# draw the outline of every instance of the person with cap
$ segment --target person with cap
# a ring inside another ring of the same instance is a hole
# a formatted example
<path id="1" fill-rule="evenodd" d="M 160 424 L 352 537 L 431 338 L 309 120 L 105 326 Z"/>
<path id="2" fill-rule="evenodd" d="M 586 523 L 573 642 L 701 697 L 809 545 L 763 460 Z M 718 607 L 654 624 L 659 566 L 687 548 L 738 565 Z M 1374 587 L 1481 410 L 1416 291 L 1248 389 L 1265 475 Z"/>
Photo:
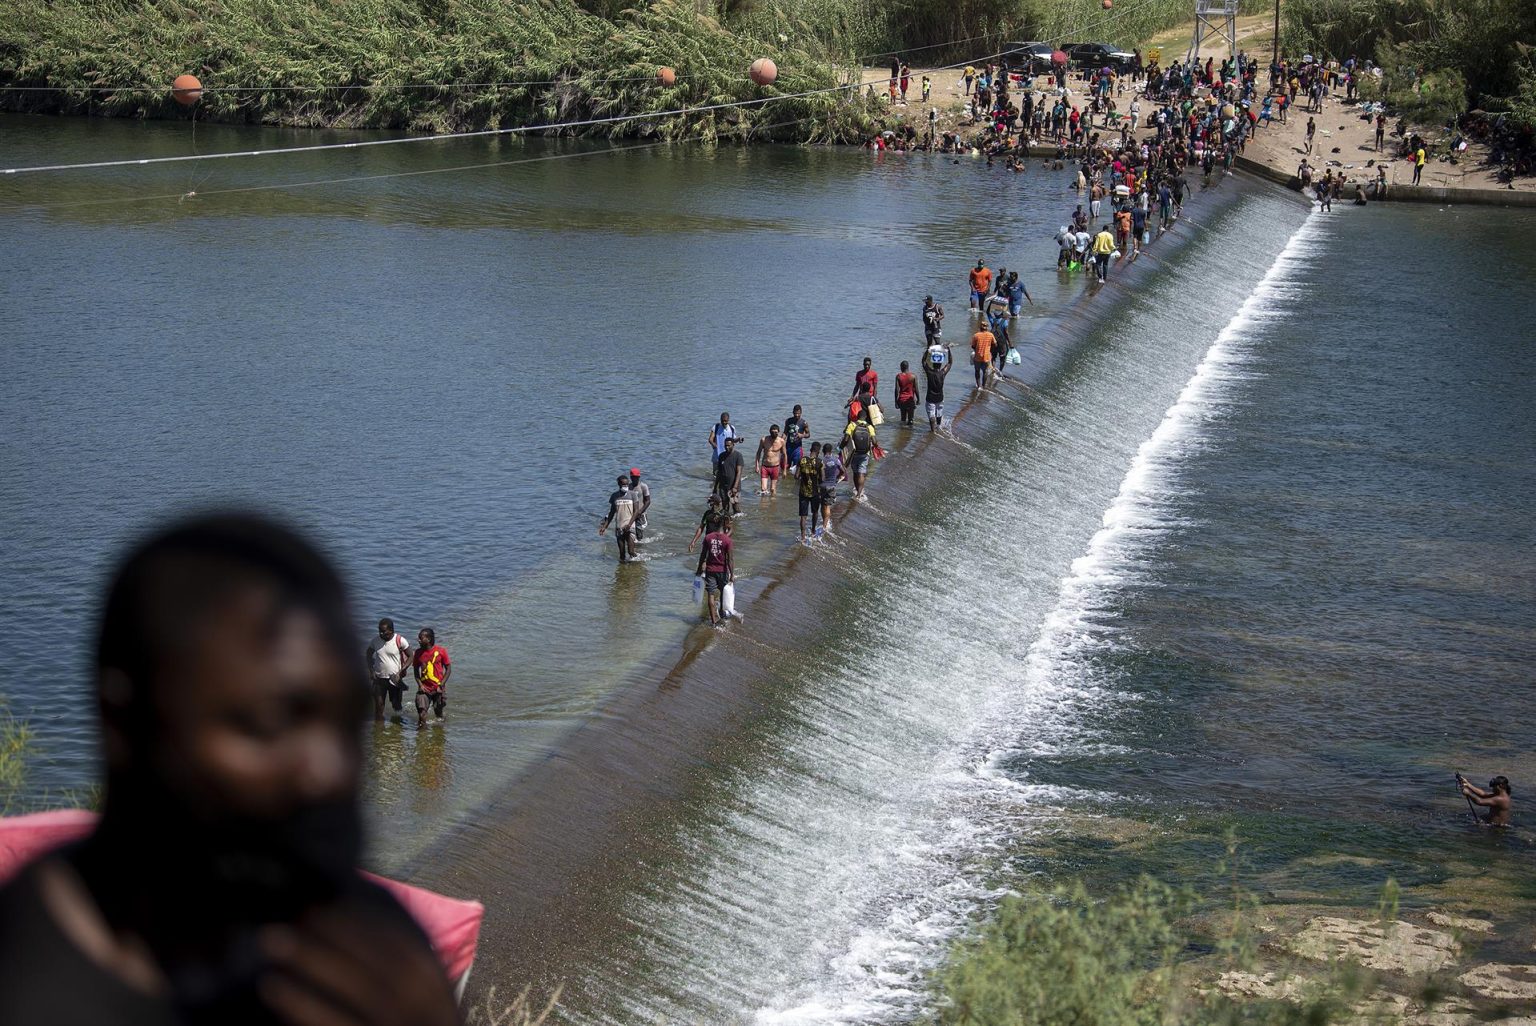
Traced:
<path id="1" fill-rule="evenodd" d="M 989 292 L 992 280 L 992 273 L 985 265 L 983 260 L 978 258 L 976 265 L 969 273 L 970 295 L 970 307 L 972 312 L 980 313 Z"/>
<path id="2" fill-rule="evenodd" d="M 635 516 L 636 502 L 631 486 L 631 478 L 627 473 L 617 476 L 617 489 L 609 496 L 609 510 L 599 526 L 598 535 L 605 535 L 610 525 L 614 527 L 619 551 L 619 563 L 626 563 L 637 557 L 635 535 Z"/>
<path id="3" fill-rule="evenodd" d="M 718 529 L 720 525 L 726 518 L 719 495 L 712 492 L 709 496 L 706 510 L 701 517 L 699 524 L 694 535 L 688 544 L 686 552 L 691 553 L 701 537 Z"/>
<path id="4" fill-rule="evenodd" d="M 634 538 L 636 543 L 644 543 L 644 533 L 648 525 L 647 513 L 651 503 L 651 494 L 648 484 L 642 481 L 640 468 L 632 467 L 629 472 L 631 492 L 635 501 Z"/>
<path id="5" fill-rule="evenodd" d="M 1486 790 L 1477 787 L 1459 773 L 1456 777 L 1462 793 L 1471 803 L 1488 810 L 1482 821 L 1491 826 L 1509 826 L 1511 821 L 1512 791 L 1509 779 L 1502 775 L 1492 778 Z"/>

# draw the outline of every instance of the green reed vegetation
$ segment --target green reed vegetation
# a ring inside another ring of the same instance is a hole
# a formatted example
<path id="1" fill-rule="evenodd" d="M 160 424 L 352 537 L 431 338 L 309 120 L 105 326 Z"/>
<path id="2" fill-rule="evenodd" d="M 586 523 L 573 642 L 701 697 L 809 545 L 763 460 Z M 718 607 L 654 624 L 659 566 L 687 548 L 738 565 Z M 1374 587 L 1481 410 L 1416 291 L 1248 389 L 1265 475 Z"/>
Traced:
<path id="1" fill-rule="evenodd" d="M 1287 53 L 1309 52 L 1342 60 L 1351 55 L 1376 61 L 1385 70 L 1380 85 L 1369 90 L 1412 119 L 1436 124 L 1469 109 L 1512 113 L 1519 122 L 1536 123 L 1536 4 L 1528 0 L 1288 0 L 1282 7 L 1282 41 Z"/>
<path id="2" fill-rule="evenodd" d="M 152 0 L 11 0 L 0 15 L 0 88 L 0 101 L 3 109 L 107 116 L 190 117 L 169 95 L 168 82 L 183 71 L 199 75 L 206 89 L 194 115 L 203 120 L 346 128 L 390 128 L 442 132 L 649 114 L 857 84 L 862 63 L 884 64 L 884 51 L 910 51 L 914 67 L 982 59 L 1002 40 L 1099 41 L 1130 45 L 1188 17 L 1188 0 L 1140 0 L 1106 12 L 1098 0 L 640 0 Z M 885 108 L 852 88 L 753 107 L 646 118 L 577 130 L 584 134 L 671 138 L 849 141 L 884 126 Z M 746 68 L 761 55 L 778 63 L 779 81 L 767 88 L 750 83 Z M 676 69 L 672 87 L 656 81 L 661 66 Z"/>
<path id="3" fill-rule="evenodd" d="M 18 806 L 21 800 L 27 775 L 27 758 L 32 745 L 32 734 L 27 724 L 13 716 L 6 706 L 4 699 L 0 696 L 0 815 L 8 814 Z"/>
<path id="4" fill-rule="evenodd" d="M 939 1026 L 1009 1026 L 1024 1023 L 1112 1026 L 1323 1026 L 1328 1023 L 1394 1022 L 1392 1007 L 1363 1004 L 1377 982 L 1370 973 L 1344 962 L 1320 969 L 1284 999 L 1229 999 L 1213 984 L 1220 973 L 1258 970 L 1259 935 L 1252 925 L 1258 905 L 1235 884 L 1231 899 L 1213 910 L 1187 888 L 1175 889 L 1145 876 L 1105 893 L 1094 893 L 1082 883 L 1008 897 L 975 936 L 959 943 L 935 982 L 937 1005 L 932 1021 Z M 1396 886 L 1389 879 L 1378 915 L 1383 928 L 1390 930 L 1396 916 Z M 1430 1009 L 1442 999 L 1441 985 L 1430 979 L 1416 986 L 1416 999 Z"/>

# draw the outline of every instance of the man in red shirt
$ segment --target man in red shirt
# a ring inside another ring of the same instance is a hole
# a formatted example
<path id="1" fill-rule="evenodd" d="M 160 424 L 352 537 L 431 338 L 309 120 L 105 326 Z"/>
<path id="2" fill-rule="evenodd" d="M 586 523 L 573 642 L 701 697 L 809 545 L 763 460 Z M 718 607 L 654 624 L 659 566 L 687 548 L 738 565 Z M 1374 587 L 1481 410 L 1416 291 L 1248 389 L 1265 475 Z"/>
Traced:
<path id="1" fill-rule="evenodd" d="M 721 612 L 724 588 L 733 582 L 734 575 L 730 521 L 728 520 L 704 537 L 695 574 L 704 578 L 711 626 L 719 626 L 722 621 Z"/>
<path id="2" fill-rule="evenodd" d="M 856 373 L 855 386 L 851 394 L 855 399 L 862 393 L 867 393 L 871 396 L 877 395 L 878 374 L 872 367 L 872 358 L 867 356 L 863 360 L 861 370 Z"/>
<path id="3" fill-rule="evenodd" d="M 434 630 L 428 627 L 422 629 L 418 635 L 419 647 L 414 657 L 413 668 L 418 687 L 415 704 L 418 715 L 418 726 L 425 725 L 427 709 L 430 705 L 438 719 L 443 719 L 446 703 L 445 686 L 451 674 L 451 660 L 445 648 L 436 644 Z"/>

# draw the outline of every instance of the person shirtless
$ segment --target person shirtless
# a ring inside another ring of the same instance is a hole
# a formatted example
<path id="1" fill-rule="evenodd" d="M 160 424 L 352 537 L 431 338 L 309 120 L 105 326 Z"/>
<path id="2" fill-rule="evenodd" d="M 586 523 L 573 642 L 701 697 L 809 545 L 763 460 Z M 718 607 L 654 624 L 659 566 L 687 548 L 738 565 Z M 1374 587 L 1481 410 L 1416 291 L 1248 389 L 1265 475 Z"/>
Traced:
<path id="1" fill-rule="evenodd" d="M 1456 778 L 1463 795 L 1476 806 L 1488 809 L 1487 814 L 1481 819 L 1489 826 L 1508 826 L 1511 821 L 1511 786 L 1507 777 L 1502 775 L 1492 778 L 1486 790 L 1474 786 L 1458 772 Z"/>
<path id="2" fill-rule="evenodd" d="M 777 424 L 772 424 L 768 435 L 760 439 L 755 461 L 760 480 L 759 495 L 776 496 L 777 482 L 781 475 L 787 446 Z"/>

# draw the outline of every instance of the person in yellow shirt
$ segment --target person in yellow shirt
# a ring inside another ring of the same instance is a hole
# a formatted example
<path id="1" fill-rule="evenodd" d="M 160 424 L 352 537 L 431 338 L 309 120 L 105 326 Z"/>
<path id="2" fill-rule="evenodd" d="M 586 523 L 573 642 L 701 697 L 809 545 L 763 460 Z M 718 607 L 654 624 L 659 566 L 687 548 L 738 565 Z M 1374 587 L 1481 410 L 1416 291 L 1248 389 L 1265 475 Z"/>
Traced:
<path id="1" fill-rule="evenodd" d="M 1094 256 L 1095 266 L 1095 272 L 1099 281 L 1103 282 L 1107 280 L 1107 272 L 1111 254 L 1116 252 L 1115 239 L 1107 223 L 1095 237 L 1091 248 Z"/>
<path id="2" fill-rule="evenodd" d="M 974 66 L 969 65 L 965 67 L 963 75 L 964 95 L 970 95 L 976 78 L 976 70 Z"/>
<path id="3" fill-rule="evenodd" d="M 1412 184 L 1419 185 L 1422 173 L 1427 160 L 1426 150 L 1421 144 L 1416 150 L 1414 154 L 1414 170 L 1412 180 Z"/>

